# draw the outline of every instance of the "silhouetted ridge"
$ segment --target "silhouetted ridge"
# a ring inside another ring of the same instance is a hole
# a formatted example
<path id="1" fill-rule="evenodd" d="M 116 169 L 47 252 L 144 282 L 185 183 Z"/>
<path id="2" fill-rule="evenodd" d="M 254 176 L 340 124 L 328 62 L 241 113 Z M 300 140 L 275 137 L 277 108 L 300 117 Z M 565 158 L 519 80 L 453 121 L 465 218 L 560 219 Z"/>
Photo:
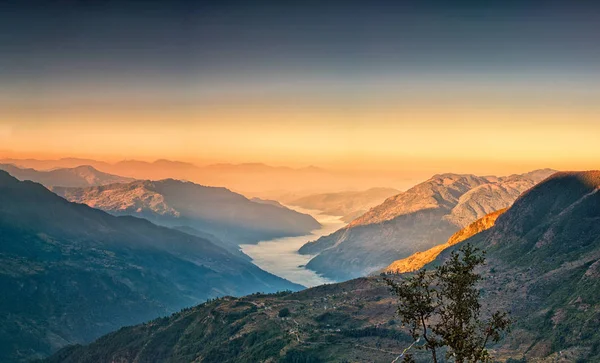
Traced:
<path id="1" fill-rule="evenodd" d="M 526 231 L 531 229 L 538 225 L 540 220 L 547 220 L 563 212 L 570 206 L 577 202 L 579 202 L 589 194 L 597 192 L 600 187 L 600 171 L 589 171 L 585 172 L 560 172 L 551 176 L 525 193 L 516 200 L 511 208 L 511 212 L 503 217 L 499 218 L 498 225 L 501 228 L 511 228 L 516 231 Z M 529 213 L 534 207 L 537 213 L 533 214 Z"/>
<path id="2" fill-rule="evenodd" d="M 48 354 L 67 344 L 86 342 L 117 328 L 162 316 L 218 296 L 247 294 L 259 291 L 297 290 L 302 287 L 263 271 L 245 259 L 231 253 L 203 238 L 156 225 L 144 219 L 128 216 L 117 217 L 85 205 L 68 202 L 39 184 L 28 181 L 22 182 L 0 170 L 0 288 L 2 292 L 0 305 L 0 362 L 25 361 Z"/>

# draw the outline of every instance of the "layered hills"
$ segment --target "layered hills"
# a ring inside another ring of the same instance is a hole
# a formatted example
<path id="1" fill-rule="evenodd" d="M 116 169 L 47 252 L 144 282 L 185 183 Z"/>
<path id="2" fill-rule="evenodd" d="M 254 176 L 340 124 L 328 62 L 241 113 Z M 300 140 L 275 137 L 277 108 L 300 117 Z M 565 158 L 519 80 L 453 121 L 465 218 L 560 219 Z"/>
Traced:
<path id="1" fill-rule="evenodd" d="M 426 267 L 435 266 L 446 259 L 451 251 L 468 242 L 486 250 L 487 263 L 481 272 L 484 277 L 481 288 L 483 310 L 507 310 L 514 321 L 512 331 L 490 350 L 496 360 L 505 361 L 510 358 L 522 362 L 594 362 L 600 360 L 600 334 L 597 328 L 600 317 L 600 171 L 575 173 L 559 173 L 526 192 L 505 212 L 497 217 L 494 226 L 448 248 Z M 223 298 L 175 314 L 170 317 L 123 329 L 105 336 L 87 346 L 72 346 L 58 353 L 46 362 L 95 362 L 99 361 L 180 362 L 200 361 L 207 362 L 328 362 L 351 361 L 391 362 L 413 343 L 396 319 L 394 299 L 379 277 L 370 277 L 284 294 L 247 296 L 242 298 Z M 456 238 L 461 239 L 478 229 L 471 226 Z M 428 362 L 429 358 L 414 351 L 417 362 Z"/>
<path id="2" fill-rule="evenodd" d="M 308 243 L 300 249 L 300 253 L 316 255 L 307 265 L 307 267 L 333 280 L 343 280 L 366 275 L 384 268 L 394 261 L 431 248 L 448 239 L 457 231 L 489 213 L 510 206 L 516 197 L 556 171 L 546 169 L 524 174 L 505 177 L 486 177 L 458 174 L 439 174 L 401 193 L 389 198 L 363 215 L 354 220 L 347 226 L 329 235 Z"/>
<path id="3" fill-rule="evenodd" d="M 373 188 L 363 191 L 353 191 L 333 193 L 328 193 L 314 194 L 295 199 L 288 201 L 289 205 L 301 207 L 307 209 L 319 210 L 328 215 L 341 216 L 343 221 L 350 222 L 365 213 L 371 208 L 382 203 L 386 198 L 399 194 L 398 190 L 391 188 Z"/>
<path id="4" fill-rule="evenodd" d="M 236 164 L 226 163 L 199 165 L 188 162 L 161 159 L 152 162 L 137 160 L 124 160 L 112 163 L 90 159 L 70 158 L 63 158 L 54 160 L 18 159 L 0 159 L 0 163 L 12 164 L 22 167 L 44 170 L 59 168 L 71 168 L 83 165 L 89 165 L 104 172 L 142 180 L 158 180 L 170 178 L 192 181 L 203 185 L 222 186 L 245 195 L 266 199 L 289 200 L 316 193 L 336 192 L 342 190 L 363 190 L 375 185 L 387 187 L 406 188 L 413 184 L 414 176 L 408 176 L 403 172 L 383 172 L 345 171 L 331 170 L 313 166 L 299 167 L 274 166 L 261 163 L 244 163 Z"/>
<path id="5" fill-rule="evenodd" d="M 122 326 L 134 324 L 168 314 L 214 297 L 226 295 L 243 295 L 258 291 L 296 290 L 302 287 L 263 271 L 245 259 L 236 256 L 202 238 L 156 225 L 146 220 L 132 217 L 117 217 L 85 205 L 68 202 L 39 184 L 29 181 L 20 181 L 0 170 L 0 312 L 0 362 L 22 361 L 46 355 L 67 344 L 83 343 Z"/>
<path id="6" fill-rule="evenodd" d="M 48 187 L 58 186 L 69 187 L 81 187 L 110 184 L 115 183 L 125 183 L 133 181 L 134 179 L 106 173 L 100 171 L 89 165 L 85 165 L 68 168 L 62 168 L 46 171 L 40 171 L 29 168 L 20 168 L 11 164 L 0 164 L 0 170 L 6 171 L 19 180 L 30 180 L 44 185 Z"/>
<path id="7" fill-rule="evenodd" d="M 233 246 L 244 243 L 254 243 L 261 240 L 279 237 L 301 235 L 306 234 L 320 226 L 313 217 L 270 203 L 252 201 L 241 195 L 224 188 L 203 186 L 194 183 L 170 179 L 156 181 L 137 181 L 125 184 L 115 184 L 84 188 L 52 188 L 54 192 L 73 202 L 82 203 L 118 215 L 130 215 L 142 217 L 162 225 L 173 227 L 188 227 L 202 232 L 211 234 Z"/>

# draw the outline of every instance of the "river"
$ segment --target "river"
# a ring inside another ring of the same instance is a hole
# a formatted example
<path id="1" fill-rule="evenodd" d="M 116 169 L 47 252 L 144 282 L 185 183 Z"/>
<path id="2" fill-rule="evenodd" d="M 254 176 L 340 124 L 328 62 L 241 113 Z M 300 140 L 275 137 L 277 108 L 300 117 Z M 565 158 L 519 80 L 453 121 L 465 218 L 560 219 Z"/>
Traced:
<path id="1" fill-rule="evenodd" d="M 338 216 L 334 216 L 322 214 L 320 210 L 310 210 L 297 207 L 285 206 L 291 209 L 313 216 L 323 227 L 304 236 L 278 238 L 259 242 L 258 244 L 248 244 L 240 246 L 243 252 L 252 258 L 254 263 L 262 269 L 293 282 L 309 287 L 333 282 L 304 267 L 313 256 L 307 255 L 301 255 L 297 252 L 305 243 L 315 240 L 322 236 L 330 234 L 346 225 Z"/>

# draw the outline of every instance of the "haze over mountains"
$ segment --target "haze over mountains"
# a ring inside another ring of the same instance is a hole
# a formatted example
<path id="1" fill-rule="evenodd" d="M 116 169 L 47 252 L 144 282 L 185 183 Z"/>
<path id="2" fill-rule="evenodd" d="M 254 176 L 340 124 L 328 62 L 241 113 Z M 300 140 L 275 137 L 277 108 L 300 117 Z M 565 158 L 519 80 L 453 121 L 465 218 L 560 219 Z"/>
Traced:
<path id="1" fill-rule="evenodd" d="M 72 187 L 81 187 L 99 185 L 103 185 L 115 183 L 125 183 L 133 181 L 134 179 L 106 173 L 100 171 L 89 165 L 79 165 L 74 167 L 54 169 L 55 170 L 40 171 L 30 168 L 20 168 L 11 164 L 0 164 L 0 170 L 4 170 L 8 172 L 13 176 L 20 180 L 29 180 L 37 182 L 49 187 L 57 186 Z"/>
<path id="2" fill-rule="evenodd" d="M 231 164 L 227 163 L 204 165 L 200 166 L 186 162 L 166 160 L 157 160 L 153 162 L 127 160 L 111 163 L 91 159 L 71 158 L 63 158 L 54 160 L 16 159 L 0 159 L 0 163 L 13 164 L 20 167 L 47 170 L 59 168 L 71 168 L 83 165 L 89 165 L 101 171 L 126 177 L 144 180 L 158 180 L 171 178 L 192 181 L 203 185 L 224 187 L 251 197 L 259 197 L 264 199 L 291 200 L 315 193 L 336 192 L 343 190 L 360 190 L 375 187 L 407 188 L 414 184 L 413 176 L 409 178 L 398 172 L 352 172 L 330 170 L 313 166 L 298 168 L 279 166 L 272 166 L 260 163 Z"/>
<path id="3" fill-rule="evenodd" d="M 296 292 L 222 299 L 190 308 L 167 318 L 155 319 L 215 297 L 303 288 L 257 268 L 237 246 L 283 236 L 303 235 L 320 226 L 313 217 L 290 210 L 281 203 L 322 210 L 326 214 L 353 215 L 370 208 L 343 229 L 303 246 L 300 252 L 316 255 L 306 266 L 331 279 L 345 280 L 378 272 L 403 273 L 437 265 L 465 241 L 488 251 L 487 279 L 482 284 L 484 306 L 508 310 L 517 322 L 512 333 L 494 348 L 496 357 L 529 358 L 551 357 L 560 350 L 567 361 L 600 359 L 597 347 L 598 295 L 600 272 L 600 172 L 560 173 L 547 169 L 501 177 L 464 174 L 439 174 L 403 192 L 386 188 L 374 188 L 358 192 L 319 193 L 297 198 L 291 193 L 278 199 L 248 198 L 222 187 L 210 187 L 179 180 L 135 180 L 101 172 L 90 166 L 42 171 L 3 165 L 22 178 L 40 181 L 52 191 L 32 182 L 22 182 L 0 171 L 0 284 L 7 293 L 0 301 L 0 310 L 9 314 L 0 318 L 0 360 L 14 362 L 47 355 L 68 344 L 88 342 L 105 333 L 116 331 L 87 346 L 70 346 L 50 357 L 47 362 L 149 361 L 158 362 L 218 361 L 223 362 L 272 360 L 286 362 L 311 361 L 386 361 L 413 341 L 395 321 L 393 298 L 376 276 Z M 118 330 L 122 326 L 153 320 L 149 323 Z M 291 318 L 278 316 L 287 308 Z M 417 361 L 428 361 L 417 354 Z"/>
<path id="4" fill-rule="evenodd" d="M 0 164 L 0 169 L 4 169 L 19 179 L 39 182 L 69 200 L 90 205 L 117 215 L 132 215 L 149 219 L 156 223 L 175 228 L 210 240 L 227 248 L 231 252 L 242 255 L 238 250 L 238 244 L 253 243 L 266 239 L 306 234 L 320 226 L 318 222 L 310 216 L 290 210 L 277 202 L 255 198 L 249 200 L 243 196 L 223 188 L 209 187 L 171 179 L 158 181 L 132 181 L 135 179 L 100 172 L 93 167 L 87 165 L 70 168 L 61 168 L 48 171 L 40 171 L 20 168 L 11 164 Z M 80 162 L 79 158 L 68 162 Z M 81 188 L 91 186 L 100 187 Z"/>
<path id="5" fill-rule="evenodd" d="M 353 191 L 333 193 L 314 194 L 300 198 L 287 201 L 289 205 L 302 207 L 308 209 L 319 210 L 326 214 L 337 216 L 342 216 L 342 220 L 346 222 L 350 222 L 363 214 L 373 207 L 381 203 L 389 197 L 400 193 L 400 191 L 392 188 L 372 188 L 364 191 Z"/>
<path id="6" fill-rule="evenodd" d="M 465 174 L 438 174 L 428 180 L 390 198 L 353 221 L 347 226 L 328 236 L 322 237 L 316 241 L 308 243 L 300 249 L 300 253 L 316 255 L 307 265 L 307 267 L 332 279 L 343 280 L 363 276 L 386 267 L 395 260 L 407 257 L 416 252 L 426 250 L 446 240 L 455 232 L 487 214 L 509 206 L 523 192 L 556 171 L 546 169 L 529 173 L 504 177 L 482 177 Z"/>
<path id="7" fill-rule="evenodd" d="M 450 252 L 467 242 L 487 251 L 481 289 L 483 309 L 510 311 L 514 329 L 491 350 L 494 358 L 504 361 L 509 358 L 538 362 L 594 362 L 600 360 L 598 323 L 600 312 L 600 171 L 556 174 L 521 195 L 508 210 L 497 217 L 494 225 L 448 248 L 426 267 L 430 268 L 442 262 Z M 58 353 L 46 362 L 144 361 L 162 362 L 217 361 L 223 362 L 258 361 L 272 360 L 286 362 L 354 361 L 389 362 L 414 341 L 397 322 L 394 299 L 380 277 L 369 277 L 314 288 L 291 294 L 263 295 L 221 299 L 149 323 L 123 329 L 108 335 L 87 346 L 73 346 Z M 430 357 L 413 349 L 417 362 L 428 362 Z M 470 226 L 459 235 L 471 235 L 474 226 Z"/>
<path id="8" fill-rule="evenodd" d="M 117 328 L 161 316 L 217 296 L 230 295 L 242 295 L 258 291 L 296 290 L 302 287 L 263 271 L 245 259 L 233 255 L 204 239 L 153 224 L 145 220 L 132 217 L 116 217 L 84 205 L 69 202 L 36 183 L 19 181 L 0 170 L 0 283 L 2 287 L 0 337 L 0 361 L 22 360 L 49 353 L 66 344 L 84 342 Z"/>
<path id="9" fill-rule="evenodd" d="M 430 356 L 420 349 L 434 342 L 440 363 L 469 363 L 462 356 L 479 357 L 487 363 L 600 363 L 600 172 L 559 172 L 555 171 L 600 169 L 600 1 L 398 1 L 32 0 L 0 0 L 0 363 L 431 363 Z M 431 289 L 413 285 L 423 296 L 407 302 L 412 310 L 435 298 L 434 315 L 420 319 L 422 324 L 444 322 L 449 334 L 437 341 L 411 334 L 398 297 L 413 299 L 398 288 L 391 294 L 385 278 L 402 279 L 419 274 L 432 283 Z M 432 271 L 468 242 L 484 250 L 488 260 L 474 271 L 482 275 L 460 278 L 453 267 Z M 496 337 L 490 311 L 506 311 L 513 322 L 498 344 L 480 351 L 481 334 Z M 460 287 L 473 280 L 482 297 Z"/>
<path id="10" fill-rule="evenodd" d="M 156 181 L 137 181 L 126 184 L 115 184 L 84 188 L 53 188 L 54 192 L 73 202 L 82 203 L 118 215 L 132 215 L 148 219 L 156 223 L 171 227 L 183 226 L 214 235 L 232 246 L 280 237 L 307 234 L 321 225 L 312 217 L 269 202 L 256 202 L 225 188 L 209 187 L 172 179 Z"/>

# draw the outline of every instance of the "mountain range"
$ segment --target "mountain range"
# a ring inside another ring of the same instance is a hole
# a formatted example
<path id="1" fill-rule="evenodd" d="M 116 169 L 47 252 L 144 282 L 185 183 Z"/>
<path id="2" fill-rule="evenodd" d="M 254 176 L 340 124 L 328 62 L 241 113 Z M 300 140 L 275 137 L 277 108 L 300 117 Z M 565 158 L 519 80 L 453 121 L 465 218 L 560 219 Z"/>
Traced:
<path id="1" fill-rule="evenodd" d="M 48 187 L 58 186 L 69 187 L 81 187 L 110 184 L 115 183 L 125 183 L 133 181 L 134 179 L 106 173 L 100 171 L 89 165 L 83 165 L 70 168 L 62 168 L 46 171 L 40 171 L 29 168 L 20 168 L 11 164 L 0 164 L 0 170 L 6 171 L 19 180 L 30 180 L 44 185 Z"/>
<path id="2" fill-rule="evenodd" d="M 71 168 L 62 168 L 46 171 L 20 168 L 11 164 L 0 164 L 0 170 L 5 170 L 18 179 L 35 181 L 51 189 L 56 193 L 72 201 L 89 205 L 117 215 L 132 215 L 149 219 L 156 223 L 178 229 L 187 228 L 186 232 L 205 238 L 229 248 L 230 252 L 243 256 L 238 246 L 243 243 L 253 243 L 265 239 L 306 234 L 319 227 L 318 222 L 310 216 L 293 211 L 275 201 L 256 198 L 249 200 L 241 195 L 220 187 L 209 187 L 172 179 L 156 181 L 140 180 L 104 173 L 91 166 L 84 165 Z M 81 160 L 75 159 L 75 163 Z"/>
<path id="3" fill-rule="evenodd" d="M 381 203 L 388 198 L 401 192 L 392 188 L 372 188 L 364 191 L 353 191 L 330 193 L 314 194 L 287 201 L 288 205 L 301 207 L 306 209 L 319 210 L 328 215 L 341 216 L 343 221 L 350 222 L 365 213 L 371 208 Z"/>
<path id="4" fill-rule="evenodd" d="M 41 185 L 30 181 L 21 181 L 0 170 L 0 312 L 0 362 L 24 361 L 44 356 L 67 344 L 84 343 L 112 330 L 168 314 L 215 297 L 227 295 L 242 295 L 260 291 L 298 290 L 303 287 L 263 271 L 245 259 L 234 255 L 204 239 L 153 224 L 146 220 L 129 216 L 117 217 L 85 205 L 69 202 Z"/>
<path id="5" fill-rule="evenodd" d="M 557 173 L 521 195 L 504 213 L 498 213 L 493 225 L 442 251 L 426 268 L 432 268 L 447 259 L 450 253 L 466 242 L 486 251 L 487 263 L 480 272 L 484 278 L 480 286 L 483 311 L 499 309 L 509 311 L 514 322 L 511 332 L 489 350 L 497 361 L 528 362 L 600 362 L 600 333 L 597 328 L 600 321 L 600 193 L 600 171 Z M 321 286 L 297 292 L 218 299 L 152 322 L 122 329 L 105 336 L 87 346 L 71 346 L 57 353 L 45 362 L 96 362 L 100 361 L 181 362 L 199 361 L 208 362 L 312 362 L 353 361 L 390 362 L 411 346 L 413 340 L 395 317 L 395 301 L 380 276 Z M 427 353 L 412 349 L 417 362 L 429 362 Z M 476 230 L 471 225 L 460 235 L 467 236 Z"/>
<path id="6" fill-rule="evenodd" d="M 334 280 L 345 280 L 366 275 L 384 268 L 394 261 L 428 249 L 446 240 L 457 231 L 487 214 L 509 206 L 519 195 L 556 171 L 547 169 L 523 174 L 504 177 L 478 176 L 467 174 L 439 174 L 403 192 L 391 197 L 354 220 L 345 227 L 329 235 L 308 243 L 299 250 L 303 254 L 316 255 L 306 267 Z"/>
<path id="7" fill-rule="evenodd" d="M 70 201 L 89 205 L 116 215 L 131 215 L 145 218 L 158 224 L 173 227 L 188 227 L 189 232 L 198 231 L 213 235 L 235 249 L 239 244 L 256 242 L 277 237 L 302 235 L 320 227 L 319 223 L 312 217 L 269 202 L 250 200 L 242 195 L 220 187 L 208 187 L 189 182 L 170 179 L 156 181 L 142 180 L 124 184 L 114 184 L 83 188 L 65 188 L 61 187 L 51 188 L 54 192 Z"/>
<path id="8" fill-rule="evenodd" d="M 226 163 L 199 165 L 188 162 L 161 159 L 151 162 L 136 160 L 124 160 L 112 163 L 90 159 L 72 158 L 65 158 L 53 160 L 17 159 L 1 159 L 0 163 L 11 164 L 24 168 L 33 168 L 37 170 L 48 170 L 60 168 L 71 168 L 84 165 L 89 165 L 103 172 L 141 180 L 158 180 L 171 178 L 190 181 L 209 186 L 221 186 L 248 196 L 269 199 L 283 200 L 282 197 L 297 199 L 310 194 L 336 192 L 342 190 L 360 190 L 370 188 L 376 185 L 385 187 L 406 188 L 413 184 L 414 177 L 409 178 L 401 172 L 391 171 L 345 171 L 331 170 L 315 166 L 299 167 L 275 166 L 259 163 L 242 163 L 236 164 Z"/>

